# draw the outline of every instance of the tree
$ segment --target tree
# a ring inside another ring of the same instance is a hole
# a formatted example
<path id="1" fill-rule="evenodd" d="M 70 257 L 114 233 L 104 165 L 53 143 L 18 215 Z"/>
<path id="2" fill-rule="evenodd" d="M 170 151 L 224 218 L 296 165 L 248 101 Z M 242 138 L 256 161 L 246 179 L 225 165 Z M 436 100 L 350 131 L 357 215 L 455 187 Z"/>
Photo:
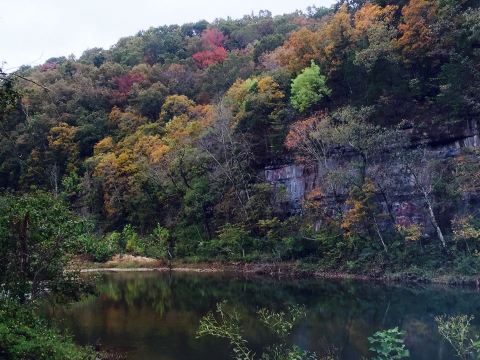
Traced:
<path id="1" fill-rule="evenodd" d="M 341 227 L 349 237 L 372 238 L 377 234 L 385 252 L 388 253 L 388 249 L 381 231 L 377 217 L 379 214 L 378 204 L 375 203 L 374 198 L 376 194 L 376 189 L 372 181 L 367 180 L 362 187 L 355 187 L 351 189 L 348 199 L 345 201 L 348 208 L 342 220 Z"/>
<path id="2" fill-rule="evenodd" d="M 196 53 L 191 57 L 195 60 L 199 67 L 204 68 L 217 63 L 222 62 L 225 60 L 228 54 L 226 50 L 223 45 L 225 38 L 221 31 L 215 28 L 211 28 L 203 31 L 202 36 L 202 44 L 203 50 Z"/>
<path id="3" fill-rule="evenodd" d="M 397 45 L 402 51 L 405 57 L 406 61 L 411 63 L 425 56 L 435 43 L 435 39 L 432 25 L 436 18 L 438 7 L 438 0 L 410 0 L 408 4 L 402 10 L 403 22 L 398 26 L 402 36 L 397 40 Z"/>
<path id="4" fill-rule="evenodd" d="M 14 88 L 14 80 L 12 76 L 8 76 L 0 67 L 0 120 L 3 125 L 5 115 L 7 111 L 12 110 L 16 102 L 19 98 L 19 94 Z"/>
<path id="5" fill-rule="evenodd" d="M 200 149 L 204 152 L 213 164 L 209 177 L 210 181 L 225 194 L 224 201 L 217 204 L 217 211 L 228 219 L 232 215 L 231 208 L 233 208 L 233 215 L 244 219 L 248 217 L 248 213 L 246 205 L 250 197 L 250 193 L 249 186 L 252 179 L 252 170 L 251 166 L 253 159 L 249 142 L 242 135 L 236 134 L 234 130 L 231 126 L 232 120 L 232 115 L 230 109 L 221 102 L 214 110 L 214 119 L 204 134 L 199 140 Z M 234 193 L 233 205 L 226 204 L 226 200 L 230 198 L 230 193 Z M 241 215 L 235 214 L 238 208 Z"/>
<path id="6" fill-rule="evenodd" d="M 279 34 L 273 34 L 262 38 L 261 40 L 256 43 L 254 48 L 253 55 L 253 60 L 257 63 L 259 62 L 261 55 L 267 52 L 273 51 L 277 48 L 283 44 L 284 38 Z"/>
<path id="7" fill-rule="evenodd" d="M 283 46 L 276 49 L 273 53 L 274 58 L 283 66 L 285 66 L 291 73 L 296 73 L 307 67 L 310 62 L 318 57 L 318 43 L 319 39 L 317 33 L 304 27 L 292 33 Z"/>
<path id="8" fill-rule="evenodd" d="M 188 115 L 194 105 L 194 102 L 184 95 L 172 95 L 167 97 L 161 108 L 159 120 L 163 123 L 167 123 L 173 119 L 176 116 Z"/>
<path id="9" fill-rule="evenodd" d="M 116 103 L 121 103 L 127 99 L 134 84 L 140 83 L 144 80 L 144 76 L 139 73 L 134 73 L 132 72 L 121 76 L 115 79 L 115 82 L 117 86 L 117 91 L 112 92 L 112 100 Z"/>
<path id="10" fill-rule="evenodd" d="M 75 142 L 76 138 L 77 128 L 69 125 L 65 123 L 59 123 L 59 124 L 51 128 L 48 137 L 49 146 L 56 154 L 56 159 L 67 161 L 67 171 L 73 171 L 75 168 L 75 164 L 78 160 L 79 152 L 78 144 Z"/>
<path id="11" fill-rule="evenodd" d="M 138 110 L 138 113 L 154 121 L 158 119 L 162 106 L 167 96 L 168 90 L 164 85 L 158 82 L 145 89 L 135 89 L 132 98 L 129 102 L 131 104 Z"/>
<path id="12" fill-rule="evenodd" d="M 319 66 L 315 64 L 313 60 L 312 61 L 310 67 L 306 68 L 292 81 L 291 90 L 292 95 L 291 100 L 292 106 L 297 110 L 302 113 L 313 108 L 315 106 L 326 96 L 330 96 L 331 91 L 326 84 L 326 77 L 321 74 Z"/>
<path id="13" fill-rule="evenodd" d="M 395 221 L 389 194 L 393 189 L 389 187 L 391 178 L 396 175 L 393 167 L 383 166 L 383 163 L 394 163 L 398 156 L 397 146 L 401 148 L 404 142 L 397 132 L 371 123 L 372 109 L 345 107 L 331 114 L 318 114 L 293 124 L 286 139 L 287 148 L 295 151 L 300 160 L 306 163 L 313 161 L 315 165 L 315 171 L 320 180 L 320 188 L 315 190 L 320 193 L 332 209 L 333 217 L 340 217 L 342 225 L 347 235 L 356 235 L 364 238 L 377 236 L 386 252 L 387 246 L 380 225 L 383 214 L 383 208 L 376 198 L 380 195 L 393 222 Z M 343 203 L 349 206 L 346 211 Z"/>
<path id="14" fill-rule="evenodd" d="M 134 112 L 128 110 L 126 111 L 121 111 L 118 107 L 114 107 L 108 116 L 109 125 L 111 125 L 113 129 L 117 129 L 118 136 L 124 136 L 132 133 L 136 131 L 140 127 L 148 122 L 148 119 L 141 116 Z"/>
<path id="15" fill-rule="evenodd" d="M 232 116 L 230 126 L 238 133 L 243 133 L 247 135 L 248 139 L 252 143 L 253 154 L 257 156 L 258 162 L 263 162 L 276 151 L 283 141 L 282 135 L 285 125 L 282 121 L 285 95 L 277 82 L 270 76 L 263 76 L 261 77 L 253 77 L 246 80 L 237 80 L 226 93 L 225 98 L 225 102 L 230 108 Z"/>
<path id="16" fill-rule="evenodd" d="M 428 158 L 426 147 L 421 147 L 421 146 L 414 150 L 405 152 L 401 160 L 405 170 L 406 175 L 413 183 L 415 191 L 421 196 L 427 209 L 428 216 L 434 228 L 438 238 L 441 243 L 443 249 L 446 249 L 446 242 L 445 237 L 437 219 L 434 200 L 435 185 L 443 180 L 442 173 L 435 170 L 435 162 Z"/>
<path id="17" fill-rule="evenodd" d="M 354 24 L 354 38 L 356 39 L 357 45 L 360 49 L 355 53 L 355 63 L 366 68 L 367 71 L 372 71 L 379 60 L 385 59 L 389 62 L 396 62 L 397 58 L 395 50 L 395 43 L 398 33 L 397 29 L 393 25 L 394 16 L 398 6 L 389 5 L 384 8 L 371 3 L 367 3 L 355 13 Z"/>
<path id="18" fill-rule="evenodd" d="M 353 47 L 353 43 L 352 40 L 354 33 L 351 16 L 348 10 L 348 6 L 344 3 L 333 15 L 325 25 L 319 30 L 318 37 L 319 41 L 317 58 L 320 64 L 327 74 L 329 76 L 348 65 L 348 57 Z"/>
<path id="19" fill-rule="evenodd" d="M 64 280 L 64 268 L 69 257 L 75 250 L 77 237 L 85 231 L 84 223 L 77 217 L 72 214 L 61 200 L 46 192 L 39 191 L 20 195 L 6 194 L 0 195 L 0 282 L 3 288 L 11 297 L 23 302 L 29 297 L 37 298 L 47 285 L 51 288 Z"/>

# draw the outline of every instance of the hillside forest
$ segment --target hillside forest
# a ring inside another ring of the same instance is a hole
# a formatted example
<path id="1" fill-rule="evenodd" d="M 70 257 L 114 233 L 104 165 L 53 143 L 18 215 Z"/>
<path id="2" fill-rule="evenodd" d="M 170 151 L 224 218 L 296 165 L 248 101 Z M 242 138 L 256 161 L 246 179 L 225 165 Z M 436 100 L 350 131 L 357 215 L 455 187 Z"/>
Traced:
<path id="1" fill-rule="evenodd" d="M 40 292 L 44 281 L 57 277 L 72 256 L 86 254 L 94 261 L 103 262 L 120 253 L 186 261 L 296 262 L 323 271 L 337 271 L 376 275 L 402 273 L 422 279 L 429 272 L 478 276 L 480 266 L 480 223 L 479 216 L 480 158 L 478 117 L 480 113 L 480 12 L 478 0 L 342 0 L 330 8 L 315 7 L 276 17 L 267 10 L 238 19 L 222 19 L 177 25 L 153 27 L 121 39 L 109 49 L 91 48 L 79 56 L 54 57 L 37 66 L 26 65 L 12 73 L 0 73 L 0 281 L 5 289 L 21 297 Z M 293 168 L 307 184 L 299 197 L 292 196 L 292 186 L 265 175 Z"/>

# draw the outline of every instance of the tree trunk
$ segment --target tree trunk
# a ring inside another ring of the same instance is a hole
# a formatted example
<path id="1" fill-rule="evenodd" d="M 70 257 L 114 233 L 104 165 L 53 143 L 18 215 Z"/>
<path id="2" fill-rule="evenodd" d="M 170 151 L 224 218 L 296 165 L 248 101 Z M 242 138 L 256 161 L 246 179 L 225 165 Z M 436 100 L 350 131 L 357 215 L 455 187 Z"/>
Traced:
<path id="1" fill-rule="evenodd" d="M 446 249 L 446 244 L 443 233 L 436 219 L 430 199 L 429 199 L 427 194 L 424 194 L 424 196 L 429 212 L 430 219 L 432 223 L 435 228 L 437 235 L 442 244 L 443 248 Z"/>
<path id="2" fill-rule="evenodd" d="M 376 231 L 382 244 L 384 248 L 385 253 L 388 254 L 388 249 L 385 243 L 379 227 L 377 222 L 375 218 L 373 219 L 374 223 L 375 231 Z"/>
<path id="3" fill-rule="evenodd" d="M 28 280 L 28 264 L 29 260 L 28 247 L 28 235 L 29 215 L 28 211 L 24 216 L 24 217 L 12 223 L 12 227 L 15 234 L 16 232 L 18 237 L 17 244 L 17 255 L 19 263 L 19 275 L 21 283 L 26 283 Z M 20 295 L 20 302 L 24 303 L 26 300 L 25 294 L 22 288 L 22 292 Z"/>

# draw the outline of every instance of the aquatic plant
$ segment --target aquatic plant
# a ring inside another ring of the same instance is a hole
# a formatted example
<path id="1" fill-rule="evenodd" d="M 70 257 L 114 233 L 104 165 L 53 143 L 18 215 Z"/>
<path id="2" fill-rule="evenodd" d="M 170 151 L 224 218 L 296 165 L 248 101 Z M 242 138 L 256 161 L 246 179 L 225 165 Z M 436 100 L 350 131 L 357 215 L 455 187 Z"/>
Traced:
<path id="1" fill-rule="evenodd" d="M 260 322 L 269 330 L 278 337 L 278 342 L 265 348 L 260 357 L 261 360 L 318 360 L 316 354 L 308 352 L 295 345 L 291 346 L 287 345 L 286 340 L 298 320 L 306 316 L 305 309 L 303 306 L 294 305 L 289 307 L 287 311 L 276 312 L 263 308 L 257 312 Z M 227 309 L 227 302 L 221 302 L 217 304 L 215 315 L 212 311 L 206 315 L 200 320 L 200 325 L 196 335 L 199 337 L 210 335 L 215 337 L 227 339 L 231 344 L 233 351 L 233 358 L 236 360 L 253 360 L 257 358 L 255 353 L 248 347 L 248 343 L 243 336 L 241 326 L 241 319 L 236 309 Z"/>
<path id="2" fill-rule="evenodd" d="M 409 350 L 405 346 L 404 342 L 405 332 L 398 329 L 396 326 L 395 328 L 378 331 L 372 336 L 368 338 L 370 345 L 370 350 L 376 355 L 372 358 L 375 360 L 391 360 L 409 358 Z"/>

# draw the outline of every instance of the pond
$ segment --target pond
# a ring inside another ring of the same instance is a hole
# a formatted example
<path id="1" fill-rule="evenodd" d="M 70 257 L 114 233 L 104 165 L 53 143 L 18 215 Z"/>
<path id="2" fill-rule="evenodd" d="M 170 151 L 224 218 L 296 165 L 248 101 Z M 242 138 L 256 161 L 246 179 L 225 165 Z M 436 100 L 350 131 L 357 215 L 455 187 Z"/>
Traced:
<path id="1" fill-rule="evenodd" d="M 475 289 L 447 288 L 415 285 L 409 286 L 388 285 L 372 282 L 339 281 L 312 279 L 278 279 L 259 277 L 248 278 L 223 274 L 150 273 L 126 272 L 100 275 L 97 295 L 67 306 L 51 306 L 46 311 L 49 318 L 70 331 L 79 344 L 100 344 L 105 348 L 124 352 L 128 359 L 185 360 L 217 360 L 230 358 L 230 348 L 225 340 L 208 337 L 197 339 L 196 332 L 201 317 L 215 309 L 216 303 L 226 300 L 229 306 L 236 308 L 241 316 L 245 336 L 252 348 L 259 353 L 262 347 L 271 342 L 270 334 L 260 325 L 255 312 L 264 307 L 274 310 L 283 310 L 294 304 L 305 305 L 307 316 L 296 325 L 289 341 L 320 355 L 334 349 L 340 359 L 359 359 L 363 356 L 369 356 L 367 337 L 379 330 L 397 326 L 406 331 L 406 344 L 410 351 L 412 359 L 453 359 L 454 355 L 448 345 L 440 339 L 436 329 L 434 316 L 442 314 L 467 314 L 476 316 L 480 320 L 480 295 Z M 479 325 L 476 318 L 474 324 Z"/>

